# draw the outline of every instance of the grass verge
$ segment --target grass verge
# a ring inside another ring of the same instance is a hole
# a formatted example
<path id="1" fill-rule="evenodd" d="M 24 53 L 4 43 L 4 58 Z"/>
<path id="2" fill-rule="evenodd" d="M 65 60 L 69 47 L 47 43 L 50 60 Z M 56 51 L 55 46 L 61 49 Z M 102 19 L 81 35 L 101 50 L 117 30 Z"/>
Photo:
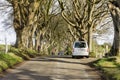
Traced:
<path id="1" fill-rule="evenodd" d="M 30 60 L 30 58 L 32 58 L 38 56 L 37 52 L 34 50 L 26 49 L 28 50 L 22 49 L 16 49 L 18 48 L 11 47 L 8 53 L 0 52 L 0 72 L 4 71 L 9 68 L 11 68 L 15 65 L 24 61 L 25 60 Z"/>
<path id="2" fill-rule="evenodd" d="M 95 61 L 93 65 L 99 69 L 102 70 L 102 73 L 105 80 L 120 80 L 120 57 L 110 57 L 108 58 L 103 58 L 96 61 Z"/>

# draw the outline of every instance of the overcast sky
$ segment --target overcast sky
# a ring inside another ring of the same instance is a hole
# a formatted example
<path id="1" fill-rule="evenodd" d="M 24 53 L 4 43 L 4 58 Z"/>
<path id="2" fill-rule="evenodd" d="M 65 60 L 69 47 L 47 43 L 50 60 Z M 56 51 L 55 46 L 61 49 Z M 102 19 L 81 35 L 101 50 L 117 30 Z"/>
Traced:
<path id="1" fill-rule="evenodd" d="M 101 22 L 97 27 L 96 29 L 98 30 L 101 31 L 101 34 L 99 34 L 101 36 L 97 37 L 97 41 L 99 44 L 108 43 L 112 44 L 113 43 L 113 38 L 114 38 L 114 28 L 113 28 L 113 22 L 112 22 L 112 18 L 111 17 L 106 18 L 104 21 Z M 101 25 L 104 25 L 104 26 L 101 26 Z M 105 23 L 106 25 L 104 25 Z M 108 23 L 109 22 L 109 23 Z M 107 23 L 107 24 L 106 23 Z M 98 32 L 97 32 L 98 33 Z"/>
<path id="2" fill-rule="evenodd" d="M 9 4 L 4 0 L 0 0 L 0 44 L 4 44 L 5 42 L 5 37 L 8 43 L 9 44 L 13 43 L 11 44 L 15 43 L 16 37 L 15 31 L 14 30 L 12 26 L 11 28 L 9 24 L 12 24 L 13 20 L 10 16 L 12 12 L 11 8 L 2 8 L 1 6 L 2 4 L 1 3 L 5 4 Z M 9 13 L 7 12 L 6 14 L 6 11 L 9 11 Z M 9 27 L 10 27 L 10 28 L 9 29 Z"/>

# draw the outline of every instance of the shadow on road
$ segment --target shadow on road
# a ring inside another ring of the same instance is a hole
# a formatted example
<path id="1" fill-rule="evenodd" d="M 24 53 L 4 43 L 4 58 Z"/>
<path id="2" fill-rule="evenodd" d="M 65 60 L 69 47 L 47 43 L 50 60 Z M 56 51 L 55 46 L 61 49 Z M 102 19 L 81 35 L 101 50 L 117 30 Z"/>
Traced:
<path id="1" fill-rule="evenodd" d="M 50 76 L 42 76 L 39 74 L 37 72 L 24 69 L 16 69 L 20 71 L 16 73 L 11 73 L 6 76 L 8 77 L 1 77 L 0 80 L 52 80 Z M 9 73 L 8 71 L 6 74 Z"/>
<path id="2" fill-rule="evenodd" d="M 47 62 L 58 62 L 63 63 L 76 64 L 86 65 L 90 65 L 92 62 L 96 60 L 97 59 L 93 59 L 89 58 L 90 59 L 86 58 L 74 58 L 74 59 L 70 56 L 51 56 L 47 57 L 43 57 L 35 59 L 30 60 L 32 61 L 36 61 Z M 78 61 L 73 61 L 75 60 L 80 60 Z"/>

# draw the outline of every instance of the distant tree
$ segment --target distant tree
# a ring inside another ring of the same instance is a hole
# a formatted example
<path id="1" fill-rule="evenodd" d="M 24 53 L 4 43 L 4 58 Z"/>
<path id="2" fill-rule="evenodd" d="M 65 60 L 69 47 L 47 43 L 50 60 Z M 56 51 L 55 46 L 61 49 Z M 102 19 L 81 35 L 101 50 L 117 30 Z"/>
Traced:
<path id="1" fill-rule="evenodd" d="M 44 44 L 44 41 L 46 41 L 46 46 L 45 47 L 49 46 L 50 43 L 49 42 L 51 38 L 50 34 L 52 33 L 48 31 L 51 29 L 50 28 L 52 29 L 56 24 L 55 22 L 57 21 L 55 21 L 54 20 L 55 25 L 52 26 L 53 27 L 50 27 L 52 23 L 53 24 L 54 23 L 50 21 L 54 21 L 53 20 L 51 20 L 59 14 L 59 10 L 58 12 L 57 7 L 55 4 L 56 4 L 56 0 L 49 0 L 47 1 L 43 1 L 40 3 L 39 14 L 37 17 L 38 18 L 37 23 L 37 27 L 35 33 L 36 38 L 36 42 L 35 47 L 37 48 L 38 45 L 41 45 L 41 48 Z M 52 32 L 54 32 L 53 30 Z"/>

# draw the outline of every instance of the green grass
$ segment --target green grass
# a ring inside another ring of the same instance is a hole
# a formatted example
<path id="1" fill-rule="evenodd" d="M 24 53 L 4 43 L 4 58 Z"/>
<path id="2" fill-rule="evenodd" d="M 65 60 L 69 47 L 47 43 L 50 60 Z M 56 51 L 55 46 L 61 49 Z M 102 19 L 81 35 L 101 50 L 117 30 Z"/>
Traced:
<path id="1" fill-rule="evenodd" d="M 14 53 L 18 56 L 22 57 L 23 59 L 28 60 L 31 58 L 33 58 L 37 56 L 39 56 L 39 53 L 38 55 L 37 51 L 29 49 L 17 49 L 13 47 L 11 47 L 9 51 Z"/>
<path id="2" fill-rule="evenodd" d="M 33 58 L 37 56 L 37 52 L 34 50 L 28 49 L 26 50 L 22 50 L 23 52 L 24 53 L 30 57 Z"/>
<path id="3" fill-rule="evenodd" d="M 18 56 L 23 58 L 25 60 L 30 60 L 30 59 L 29 55 L 25 54 L 24 50 L 15 48 L 13 47 L 11 47 L 9 51 L 10 52 L 11 52 Z"/>
<path id="4" fill-rule="evenodd" d="M 94 67 L 95 66 L 103 71 L 104 77 L 109 80 L 120 80 L 120 57 L 109 57 L 111 58 L 106 58 L 100 59 L 94 63 Z"/>
<path id="5" fill-rule="evenodd" d="M 96 57 L 96 53 L 94 52 L 90 52 L 90 55 L 88 56 L 95 58 Z"/>
<path id="6" fill-rule="evenodd" d="M 0 51 L 0 72 L 1 72 L 7 69 L 12 67 L 17 64 L 23 62 L 25 60 L 29 60 L 31 58 L 38 56 L 37 52 L 34 50 L 26 49 L 28 50 L 23 49 L 19 49 L 12 47 L 10 48 L 8 53 L 6 53 L 2 51 Z M 3 49 L 4 47 L 5 46 L 0 46 L 0 49 Z"/>
<path id="7" fill-rule="evenodd" d="M 5 52 L 5 45 L 0 45 L 0 52 Z M 10 47 L 10 45 L 8 45 L 8 50 Z"/>
<path id="8" fill-rule="evenodd" d="M 13 53 L 9 53 L 5 54 L 6 53 L 0 53 L 0 72 L 1 72 L 9 68 L 9 67 L 13 67 L 14 65 L 19 63 L 23 61 L 23 59 L 21 57 L 17 56 Z"/>
<path id="9" fill-rule="evenodd" d="M 22 58 L 21 58 L 17 56 L 12 53 L 6 53 L 8 54 L 2 53 L 0 55 L 0 59 L 1 61 L 5 61 L 9 68 L 10 67 L 11 67 L 16 64 L 22 62 Z"/>
<path id="10" fill-rule="evenodd" d="M 3 60 L 0 60 L 0 72 L 1 72 L 7 69 L 8 67 L 7 63 Z"/>

